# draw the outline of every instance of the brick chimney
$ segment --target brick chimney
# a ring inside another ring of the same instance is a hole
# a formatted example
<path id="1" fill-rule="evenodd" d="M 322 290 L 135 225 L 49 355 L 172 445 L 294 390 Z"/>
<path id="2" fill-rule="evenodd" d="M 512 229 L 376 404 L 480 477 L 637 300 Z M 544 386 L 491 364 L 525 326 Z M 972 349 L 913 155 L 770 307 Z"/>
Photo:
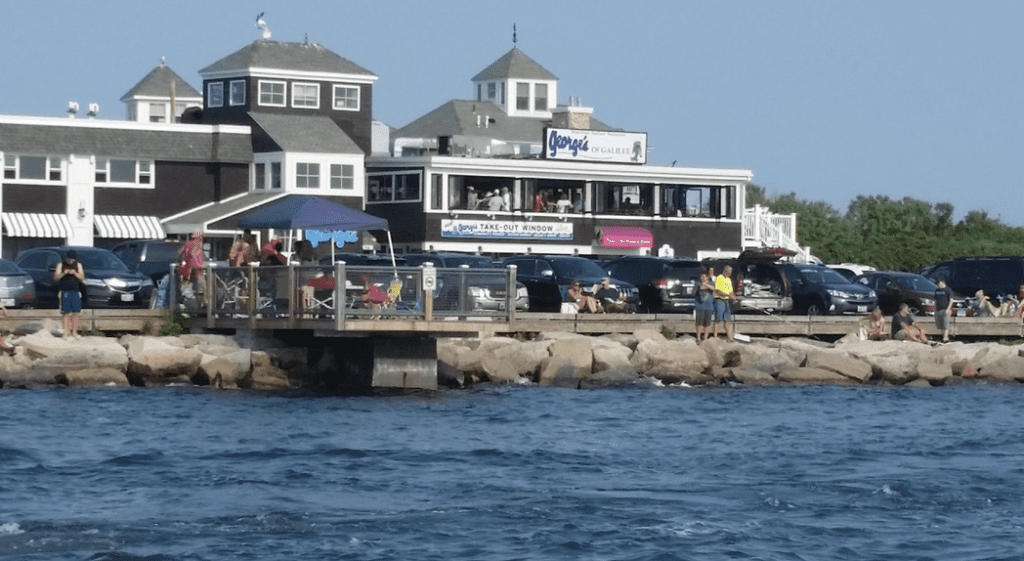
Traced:
<path id="1" fill-rule="evenodd" d="M 571 129 L 586 130 L 591 128 L 591 115 L 593 112 L 593 108 L 582 106 L 578 97 L 570 97 L 568 105 L 556 107 L 552 112 L 552 126 L 555 128 L 564 128 Z"/>

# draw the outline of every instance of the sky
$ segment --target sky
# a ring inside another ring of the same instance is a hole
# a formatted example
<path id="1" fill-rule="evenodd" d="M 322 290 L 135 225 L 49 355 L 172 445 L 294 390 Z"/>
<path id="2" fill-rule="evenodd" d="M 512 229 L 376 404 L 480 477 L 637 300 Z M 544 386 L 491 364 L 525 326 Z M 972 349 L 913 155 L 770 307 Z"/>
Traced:
<path id="1" fill-rule="evenodd" d="M 100 118 L 123 119 L 126 111 L 119 98 L 162 61 L 199 90 L 199 70 L 260 38 L 254 21 L 261 11 L 275 41 L 316 42 L 376 74 L 373 118 L 400 127 L 452 99 L 472 99 L 471 78 L 513 47 L 513 24 L 519 49 L 559 78 L 559 103 L 576 96 L 603 122 L 625 130 L 648 133 L 650 164 L 749 170 L 770 196 L 794 192 L 800 199 L 827 202 L 842 213 L 857 195 L 951 203 L 956 221 L 970 211 L 983 211 L 1011 226 L 1024 226 L 1024 180 L 1020 172 L 1024 142 L 1024 1 L 876 0 L 623 1 L 361 0 L 208 0 L 71 2 L 66 0 L 23 2 L 0 0 L 5 15 L 0 20 L 0 114 L 63 117 L 69 101 L 100 104 Z"/>

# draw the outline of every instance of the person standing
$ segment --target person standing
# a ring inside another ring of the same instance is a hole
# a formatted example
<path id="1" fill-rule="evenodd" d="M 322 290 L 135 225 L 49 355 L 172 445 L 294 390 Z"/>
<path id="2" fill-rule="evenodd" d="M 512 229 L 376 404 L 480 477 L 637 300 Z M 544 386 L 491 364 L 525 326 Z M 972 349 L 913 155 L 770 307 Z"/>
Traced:
<path id="1" fill-rule="evenodd" d="M 478 208 L 479 204 L 478 196 L 473 186 L 468 186 L 467 191 L 467 199 L 466 210 L 475 210 Z"/>
<path id="2" fill-rule="evenodd" d="M 500 192 L 501 200 L 501 205 L 500 210 L 506 212 L 511 212 L 511 198 L 510 191 L 508 187 L 502 187 Z"/>
<path id="3" fill-rule="evenodd" d="M 715 287 L 712 281 L 714 274 L 713 268 L 709 268 L 707 271 L 701 274 L 697 288 L 695 298 L 696 303 L 695 308 L 695 328 L 696 338 L 698 342 L 705 340 L 708 338 L 715 309 L 714 300 L 714 293 Z"/>
<path id="4" fill-rule="evenodd" d="M 733 269 L 727 264 L 723 269 L 722 273 L 715 279 L 714 288 L 714 309 L 715 307 L 713 335 L 716 339 L 718 336 L 720 323 L 724 323 L 727 341 L 733 342 L 733 335 L 731 305 L 732 301 L 736 298 L 732 283 L 731 274 Z"/>
<path id="5" fill-rule="evenodd" d="M 937 282 L 937 288 L 934 293 L 935 307 L 935 316 L 934 316 L 936 328 L 940 330 L 942 334 L 942 342 L 945 343 L 949 341 L 949 327 L 953 301 L 952 296 L 952 291 L 948 288 L 944 279 L 940 278 Z"/>
<path id="6" fill-rule="evenodd" d="M 182 283 L 181 290 L 185 291 L 186 287 L 190 287 L 200 307 L 206 306 L 203 300 L 205 288 L 199 281 L 202 271 L 205 265 L 205 258 L 203 250 L 203 235 L 200 230 L 196 230 L 182 247 L 179 257 L 181 264 L 179 270 L 179 274 Z"/>
<path id="7" fill-rule="evenodd" d="M 62 316 L 63 336 L 81 338 L 78 333 L 79 325 L 79 315 L 82 308 L 81 291 L 85 281 L 84 269 L 77 259 L 77 251 L 69 250 L 66 256 L 56 267 L 54 273 L 54 280 L 58 283 L 60 305 Z"/>

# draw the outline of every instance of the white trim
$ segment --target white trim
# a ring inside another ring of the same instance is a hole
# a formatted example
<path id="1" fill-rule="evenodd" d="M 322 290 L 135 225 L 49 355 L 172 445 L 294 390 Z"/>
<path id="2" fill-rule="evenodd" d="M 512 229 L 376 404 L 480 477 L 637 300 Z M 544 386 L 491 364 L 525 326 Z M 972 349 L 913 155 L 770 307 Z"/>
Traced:
<path id="1" fill-rule="evenodd" d="M 7 124 L 108 129 L 116 129 L 161 132 L 187 132 L 200 133 L 251 134 L 251 127 L 243 125 L 211 125 L 168 123 L 142 123 L 135 121 L 91 119 L 75 119 L 52 117 L 33 117 L 0 115 L 0 123 Z"/>
<path id="2" fill-rule="evenodd" d="M 68 217 L 64 214 L 28 213 L 2 213 L 2 223 L 6 231 L 6 237 L 62 238 L 66 239 L 73 230 Z"/>
<path id="3" fill-rule="evenodd" d="M 219 108 L 224 106 L 224 83 L 221 81 L 213 81 L 206 84 L 207 95 L 206 96 L 206 107 L 211 108 Z M 213 95 L 212 90 L 218 85 L 220 89 L 220 103 L 216 104 L 212 103 Z"/>
<path id="4" fill-rule="evenodd" d="M 307 81 L 312 80 L 324 82 L 351 82 L 363 84 L 371 84 L 380 78 L 376 75 L 335 73 L 310 71 L 300 71 L 255 67 L 244 69 L 232 69 L 209 73 L 199 73 L 204 80 L 214 80 L 232 78 L 236 78 L 240 76 L 247 76 L 257 78 L 266 78 L 282 80 L 292 80 Z"/>
<path id="5" fill-rule="evenodd" d="M 165 232 L 158 218 L 154 216 L 114 215 L 94 215 L 94 224 L 98 233 L 96 237 L 103 238 L 132 239 L 160 239 L 165 237 Z"/>
<path id="6" fill-rule="evenodd" d="M 246 102 L 247 85 L 246 80 L 242 79 L 230 80 L 228 83 L 228 106 L 244 106 Z M 234 86 L 237 84 L 241 84 L 241 102 L 236 103 L 234 99 Z"/>
<path id="7" fill-rule="evenodd" d="M 331 106 L 333 110 L 342 111 L 359 111 L 361 107 L 361 89 L 358 85 L 338 84 L 332 84 L 332 93 Z M 352 89 L 356 91 L 356 105 L 354 108 L 350 107 L 339 107 L 337 104 L 337 92 L 339 88 Z"/>
<path id="8" fill-rule="evenodd" d="M 287 81 L 273 80 L 258 80 L 257 95 L 257 105 L 263 107 L 287 107 L 288 89 Z M 281 96 L 282 100 L 280 104 L 277 103 L 263 102 L 263 84 L 274 85 L 281 85 L 282 87 Z"/>
<path id="9" fill-rule="evenodd" d="M 321 84 L 312 82 L 300 82 L 296 81 L 291 83 L 290 93 L 291 101 L 290 105 L 292 108 L 307 109 L 320 109 L 320 102 Z M 296 105 L 296 88 L 300 87 L 311 87 L 315 88 L 314 105 Z"/>

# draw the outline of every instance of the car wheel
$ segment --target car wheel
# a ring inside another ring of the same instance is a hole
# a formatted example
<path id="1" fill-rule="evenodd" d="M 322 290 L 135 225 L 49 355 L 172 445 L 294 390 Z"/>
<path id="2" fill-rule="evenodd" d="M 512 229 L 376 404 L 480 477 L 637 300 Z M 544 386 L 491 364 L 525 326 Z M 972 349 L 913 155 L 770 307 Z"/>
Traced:
<path id="1" fill-rule="evenodd" d="M 807 315 L 812 316 L 819 316 L 823 314 L 823 307 L 821 303 L 816 301 L 812 301 L 808 306 L 807 311 Z"/>
<path id="2" fill-rule="evenodd" d="M 909 311 L 912 315 L 919 318 L 922 314 L 919 307 L 914 303 L 910 302 L 907 302 L 908 307 Z"/>

